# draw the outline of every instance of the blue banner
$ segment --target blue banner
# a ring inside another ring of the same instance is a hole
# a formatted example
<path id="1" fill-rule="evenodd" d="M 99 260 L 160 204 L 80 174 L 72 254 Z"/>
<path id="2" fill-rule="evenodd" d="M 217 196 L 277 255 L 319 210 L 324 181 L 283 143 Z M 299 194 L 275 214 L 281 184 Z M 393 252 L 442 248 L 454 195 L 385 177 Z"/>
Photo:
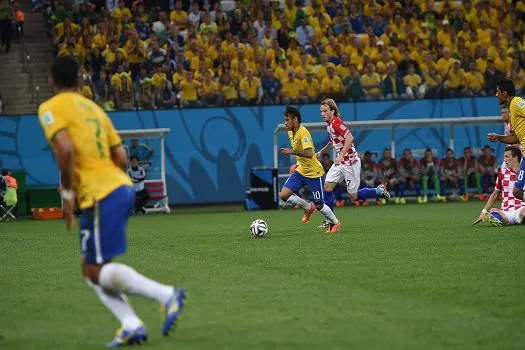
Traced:
<path id="1" fill-rule="evenodd" d="M 214 108 L 202 109 L 184 109 L 161 111 L 149 111 L 115 112 L 110 115 L 118 130 L 166 127 L 172 129 L 166 140 L 166 173 L 168 192 L 171 204 L 188 204 L 242 201 L 249 182 L 249 169 L 255 166 L 266 165 L 271 166 L 273 161 L 273 132 L 277 124 L 283 122 L 283 106 Z M 37 117 L 33 116 L 0 117 L 0 168 L 26 171 L 28 186 L 58 186 L 58 174 L 55 159 L 40 129 Z M 393 101 L 346 103 L 339 105 L 345 121 L 365 120 L 384 120 L 389 119 L 494 116 L 500 115 L 500 108 L 495 97 L 437 100 Z M 404 147 L 419 149 L 430 148 L 436 149 L 440 158 L 448 144 L 448 128 L 427 128 L 423 129 L 401 129 L 396 134 L 397 156 Z M 464 146 L 482 147 L 487 144 L 485 134 L 489 131 L 502 131 L 497 125 L 496 129 L 488 127 L 458 127 L 454 129 L 456 155 L 460 156 Z M 386 147 L 390 147 L 390 130 L 364 130 L 354 132 L 357 147 L 360 152 L 367 150 L 380 153 Z M 302 105 L 301 112 L 304 122 L 321 122 L 319 105 Z M 312 133 L 318 149 L 327 141 L 326 132 Z M 282 135 L 278 141 L 284 146 L 289 141 Z M 494 146 L 499 156 L 501 146 Z"/>

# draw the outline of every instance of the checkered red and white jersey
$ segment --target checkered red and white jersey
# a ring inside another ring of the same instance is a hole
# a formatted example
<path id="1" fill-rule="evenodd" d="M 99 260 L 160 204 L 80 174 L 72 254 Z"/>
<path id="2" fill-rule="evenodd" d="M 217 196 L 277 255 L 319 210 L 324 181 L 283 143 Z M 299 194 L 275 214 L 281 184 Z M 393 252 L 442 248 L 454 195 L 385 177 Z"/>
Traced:
<path id="1" fill-rule="evenodd" d="M 496 184 L 496 188 L 502 193 L 502 199 L 501 210 L 507 211 L 512 210 L 516 210 L 521 208 L 525 206 L 524 202 L 518 199 L 513 196 L 513 190 L 517 174 L 507 168 L 503 169 L 499 172 Z"/>
<path id="2" fill-rule="evenodd" d="M 327 129 L 332 145 L 336 150 L 339 157 L 339 155 L 344 146 L 344 141 L 349 132 L 349 130 L 345 125 L 339 116 L 335 116 L 331 122 L 327 125 Z M 352 165 L 361 160 L 360 159 L 359 156 L 353 144 L 347 153 L 343 158 L 341 164 L 346 165 Z"/>

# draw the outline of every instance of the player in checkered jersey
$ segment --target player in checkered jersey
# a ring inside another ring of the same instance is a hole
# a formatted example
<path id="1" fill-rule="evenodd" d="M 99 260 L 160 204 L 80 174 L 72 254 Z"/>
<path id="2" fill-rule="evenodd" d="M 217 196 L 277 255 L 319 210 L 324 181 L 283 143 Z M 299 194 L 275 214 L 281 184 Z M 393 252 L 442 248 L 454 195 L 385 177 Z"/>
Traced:
<path id="1" fill-rule="evenodd" d="M 519 149 L 515 147 L 510 146 L 505 149 L 504 160 L 506 164 L 506 168 L 501 170 L 498 176 L 496 186 L 484 207 L 479 217 L 473 224 L 484 221 L 495 227 L 499 227 L 506 225 L 521 224 L 525 214 L 525 202 L 514 197 L 513 192 L 514 184 L 516 180 L 516 176 L 520 169 L 521 153 Z M 499 196 L 501 192 L 502 198 L 501 209 L 491 208 Z"/>
<path id="2" fill-rule="evenodd" d="M 329 147 L 335 148 L 337 152 L 337 157 L 327 173 L 324 188 L 326 193 L 331 193 L 337 184 L 344 180 L 346 184 L 347 191 L 352 201 L 365 200 L 370 198 L 383 197 L 389 199 L 390 195 L 383 183 L 374 188 L 364 188 L 358 190 L 360 185 L 361 165 L 360 159 L 353 143 L 354 138 L 342 120 L 337 105 L 333 99 L 326 99 L 321 102 L 320 110 L 322 118 L 327 124 L 327 130 L 330 138 L 329 143 L 318 152 L 318 156 L 322 155 Z"/>

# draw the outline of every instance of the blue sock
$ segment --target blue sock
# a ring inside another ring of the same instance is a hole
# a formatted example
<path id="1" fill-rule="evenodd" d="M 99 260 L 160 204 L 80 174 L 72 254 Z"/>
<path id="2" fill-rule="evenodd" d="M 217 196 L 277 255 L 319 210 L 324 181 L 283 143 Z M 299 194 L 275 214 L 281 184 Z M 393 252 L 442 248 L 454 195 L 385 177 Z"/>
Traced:
<path id="1" fill-rule="evenodd" d="M 488 176 L 487 174 L 483 174 L 482 177 L 482 189 L 483 193 L 487 193 L 488 191 Z"/>
<path id="2" fill-rule="evenodd" d="M 381 196 L 382 190 L 378 187 L 380 186 L 374 188 L 375 190 L 376 200 L 380 198 Z"/>
<path id="3" fill-rule="evenodd" d="M 376 188 L 364 188 L 358 191 L 358 200 L 365 200 L 369 198 L 375 198 L 376 196 Z"/>
<path id="4" fill-rule="evenodd" d="M 491 212 L 492 216 L 502 223 L 503 223 L 503 221 L 499 213 L 497 212 Z"/>
<path id="5" fill-rule="evenodd" d="M 324 191 L 324 200 L 325 204 L 332 210 L 333 213 L 334 209 L 335 199 L 334 192 L 328 192 Z"/>

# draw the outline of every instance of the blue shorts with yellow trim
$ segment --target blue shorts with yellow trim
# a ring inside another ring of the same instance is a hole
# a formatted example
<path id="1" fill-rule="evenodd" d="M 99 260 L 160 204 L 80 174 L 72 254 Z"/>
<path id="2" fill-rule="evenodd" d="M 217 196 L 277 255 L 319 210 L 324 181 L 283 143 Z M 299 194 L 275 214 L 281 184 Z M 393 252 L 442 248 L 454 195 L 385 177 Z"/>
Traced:
<path id="1" fill-rule="evenodd" d="M 81 250 L 85 263 L 90 264 L 100 264 L 125 253 L 127 248 L 126 235 L 126 229 L 129 216 L 134 206 L 135 197 L 135 193 L 132 187 L 128 186 L 121 186 L 90 208 L 81 210 L 80 227 L 80 240 Z"/>
<path id="2" fill-rule="evenodd" d="M 514 186 L 520 190 L 523 190 L 525 186 L 525 158 L 522 158 L 520 165 L 520 169 L 517 176 Z"/>
<path id="3" fill-rule="evenodd" d="M 300 189 L 306 186 L 312 193 L 314 199 L 314 203 L 319 204 L 324 204 L 324 193 L 323 188 L 325 176 L 314 178 L 309 178 L 304 176 L 295 170 L 286 181 L 283 187 L 289 188 L 294 194 L 299 194 Z"/>

